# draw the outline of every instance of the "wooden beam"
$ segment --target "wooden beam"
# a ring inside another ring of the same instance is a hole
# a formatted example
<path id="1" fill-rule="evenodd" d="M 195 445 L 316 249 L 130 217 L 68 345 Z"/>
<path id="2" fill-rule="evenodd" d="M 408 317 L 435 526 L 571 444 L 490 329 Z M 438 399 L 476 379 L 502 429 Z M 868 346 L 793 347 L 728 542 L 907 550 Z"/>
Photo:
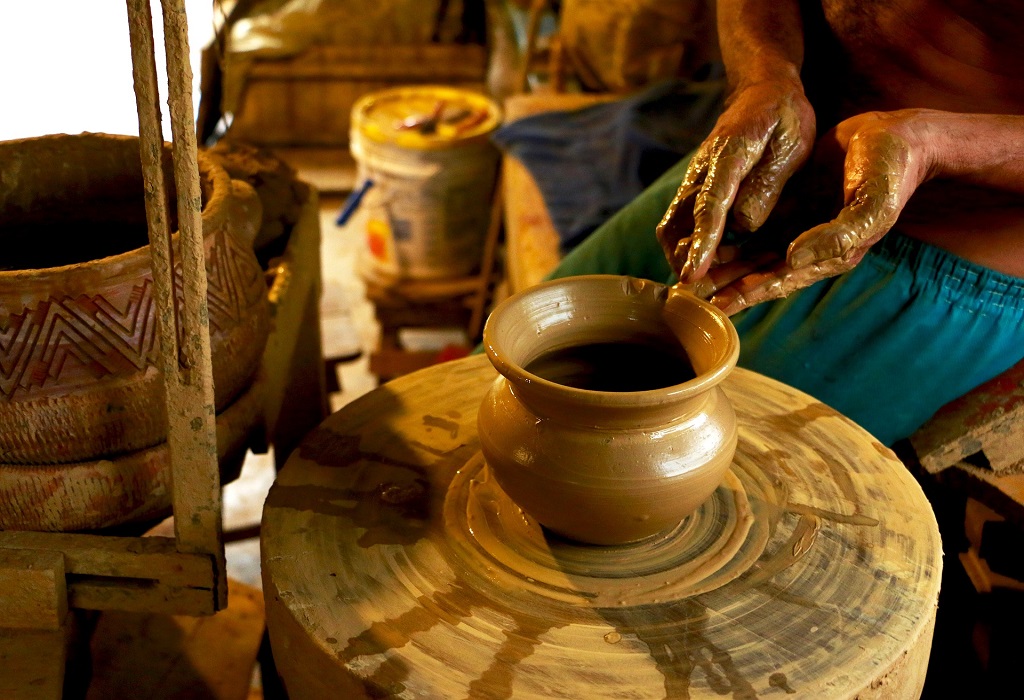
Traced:
<path id="1" fill-rule="evenodd" d="M 35 550 L 62 554 L 66 574 L 131 579 L 158 580 L 170 585 L 212 588 L 211 561 L 207 554 L 178 553 L 174 538 L 158 537 L 131 538 L 69 533 L 52 533 L 0 531 L 0 551 Z"/>
<path id="2" fill-rule="evenodd" d="M 135 612 L 145 612 L 199 616 L 211 615 L 217 612 L 213 594 L 214 577 L 210 575 L 207 587 L 194 587 L 167 585 L 159 581 L 144 581 L 137 579 L 114 579 L 99 577 L 69 577 L 68 586 L 69 603 L 72 608 L 87 610 L 113 610 Z M 208 567 L 212 575 L 212 561 Z"/>
<path id="3" fill-rule="evenodd" d="M 175 539 L 163 537 L 131 538 L 69 533 L 0 532 L 0 587 L 3 582 L 3 557 L 11 556 L 12 565 L 27 553 L 60 557 L 64 568 L 59 581 L 63 592 L 66 574 L 66 597 L 71 607 L 80 609 L 149 611 L 174 614 L 207 615 L 217 611 L 213 594 L 218 583 L 213 555 L 201 553 L 184 553 L 177 551 Z M 6 622 L 4 626 L 13 627 L 18 625 Z M 0 604 L 0 616 L 4 606 Z"/>

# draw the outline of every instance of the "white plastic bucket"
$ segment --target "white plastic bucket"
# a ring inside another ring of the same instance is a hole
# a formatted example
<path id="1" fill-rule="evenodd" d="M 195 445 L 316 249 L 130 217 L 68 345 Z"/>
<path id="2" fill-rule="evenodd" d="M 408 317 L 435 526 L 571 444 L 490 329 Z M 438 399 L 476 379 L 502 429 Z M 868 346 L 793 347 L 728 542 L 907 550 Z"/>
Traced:
<path id="1" fill-rule="evenodd" d="M 488 225 L 499 154 L 488 138 L 501 120 L 497 104 L 481 94 L 433 85 L 386 90 L 363 97 L 353 108 L 351 150 L 358 167 L 359 187 L 367 186 L 354 224 L 366 233 L 366 253 L 361 269 L 364 276 L 381 284 L 404 279 L 435 279 L 459 277 L 472 273 L 479 263 Z M 433 115 L 436 125 L 416 125 L 418 121 L 428 122 Z"/>

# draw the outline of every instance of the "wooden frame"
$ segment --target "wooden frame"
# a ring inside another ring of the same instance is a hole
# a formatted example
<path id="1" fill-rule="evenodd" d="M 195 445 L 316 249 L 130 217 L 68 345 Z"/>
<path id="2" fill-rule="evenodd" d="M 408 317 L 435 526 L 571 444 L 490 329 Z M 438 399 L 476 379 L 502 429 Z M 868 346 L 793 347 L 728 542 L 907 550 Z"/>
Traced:
<path id="1" fill-rule="evenodd" d="M 132 537 L 40 532 L 0 532 L 0 622 L 0 694 L 4 697 L 60 697 L 63 684 L 63 669 L 69 622 L 68 609 L 143 611 L 207 616 L 227 606 L 227 591 L 221 518 L 221 500 L 207 303 L 207 281 L 202 237 L 201 200 L 192 99 L 186 14 L 183 0 L 162 0 L 179 233 L 178 249 L 173 250 L 161 156 L 163 149 L 151 11 L 148 0 L 127 0 L 133 70 L 140 128 L 140 151 L 166 394 L 175 537 Z M 181 289 L 176 291 L 173 270 L 175 256 L 181 261 Z"/>

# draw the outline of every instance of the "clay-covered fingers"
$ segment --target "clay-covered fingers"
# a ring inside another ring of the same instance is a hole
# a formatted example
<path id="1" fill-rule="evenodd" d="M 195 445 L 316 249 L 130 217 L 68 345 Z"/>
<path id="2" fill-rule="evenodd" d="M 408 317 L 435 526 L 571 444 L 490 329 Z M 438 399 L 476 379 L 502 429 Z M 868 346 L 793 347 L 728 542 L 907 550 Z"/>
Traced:
<path id="1" fill-rule="evenodd" d="M 787 255 L 789 264 L 795 269 L 832 262 L 843 263 L 858 255 L 858 251 L 876 242 L 890 230 L 912 194 L 923 180 L 927 169 L 923 158 L 915 152 L 908 141 L 892 131 L 893 121 L 874 118 L 865 126 L 858 130 L 849 138 L 844 166 L 844 207 L 832 221 L 816 226 L 797 237 L 791 244 Z"/>
<path id="2" fill-rule="evenodd" d="M 659 238 L 670 262 L 684 284 L 692 284 L 705 275 L 711 267 L 729 221 L 737 232 L 750 232 L 760 227 L 774 207 L 786 182 L 807 159 L 814 141 L 815 125 L 814 113 L 797 81 L 765 81 L 746 86 L 734 93 L 711 134 L 699 147 L 673 202 L 658 228 Z"/>
<path id="3" fill-rule="evenodd" d="M 782 112 L 759 162 L 752 168 L 737 192 L 733 209 L 733 219 L 738 227 L 747 231 L 755 231 L 761 227 L 778 202 L 784 185 L 807 160 L 811 152 L 814 139 L 814 129 L 798 116 L 796 109 L 787 109 Z"/>
<path id="4" fill-rule="evenodd" d="M 703 185 L 694 198 L 693 221 L 693 231 L 686 260 L 679 271 L 680 279 L 686 282 L 692 282 L 706 274 L 723 235 L 730 210 L 743 181 L 760 158 L 766 147 L 765 141 L 738 136 L 716 137 L 710 143 L 710 156 Z"/>
<path id="5" fill-rule="evenodd" d="M 779 260 L 779 256 L 765 253 L 753 259 L 737 258 L 729 262 L 713 265 L 704 276 L 693 283 L 694 294 L 702 298 L 709 299 L 723 289 Z"/>
<path id="6" fill-rule="evenodd" d="M 674 271 L 679 272 L 687 259 L 694 226 L 693 217 L 694 201 L 702 185 L 703 177 L 701 174 L 701 182 L 688 184 L 685 178 L 673 200 L 656 229 L 656 235 L 668 261 Z"/>
<path id="7" fill-rule="evenodd" d="M 743 276 L 720 288 L 709 300 L 713 304 L 730 316 L 744 309 L 766 301 L 785 297 L 798 290 L 812 285 L 821 280 L 841 274 L 851 269 L 860 261 L 867 250 L 865 246 L 843 260 L 832 260 L 798 269 L 794 269 L 787 263 L 783 261 Z"/>

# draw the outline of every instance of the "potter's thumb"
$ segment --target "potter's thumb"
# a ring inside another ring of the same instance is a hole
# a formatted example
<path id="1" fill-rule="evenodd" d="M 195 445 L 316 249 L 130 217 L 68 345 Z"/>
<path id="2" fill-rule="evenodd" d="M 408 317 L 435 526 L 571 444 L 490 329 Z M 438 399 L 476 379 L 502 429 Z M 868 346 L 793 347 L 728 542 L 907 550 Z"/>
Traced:
<path id="1" fill-rule="evenodd" d="M 797 269 L 805 267 L 809 265 L 843 257 L 849 251 L 856 247 L 856 238 L 847 226 L 833 222 L 814 227 L 802 234 L 790 244 L 787 254 L 787 261 L 790 267 Z"/>

